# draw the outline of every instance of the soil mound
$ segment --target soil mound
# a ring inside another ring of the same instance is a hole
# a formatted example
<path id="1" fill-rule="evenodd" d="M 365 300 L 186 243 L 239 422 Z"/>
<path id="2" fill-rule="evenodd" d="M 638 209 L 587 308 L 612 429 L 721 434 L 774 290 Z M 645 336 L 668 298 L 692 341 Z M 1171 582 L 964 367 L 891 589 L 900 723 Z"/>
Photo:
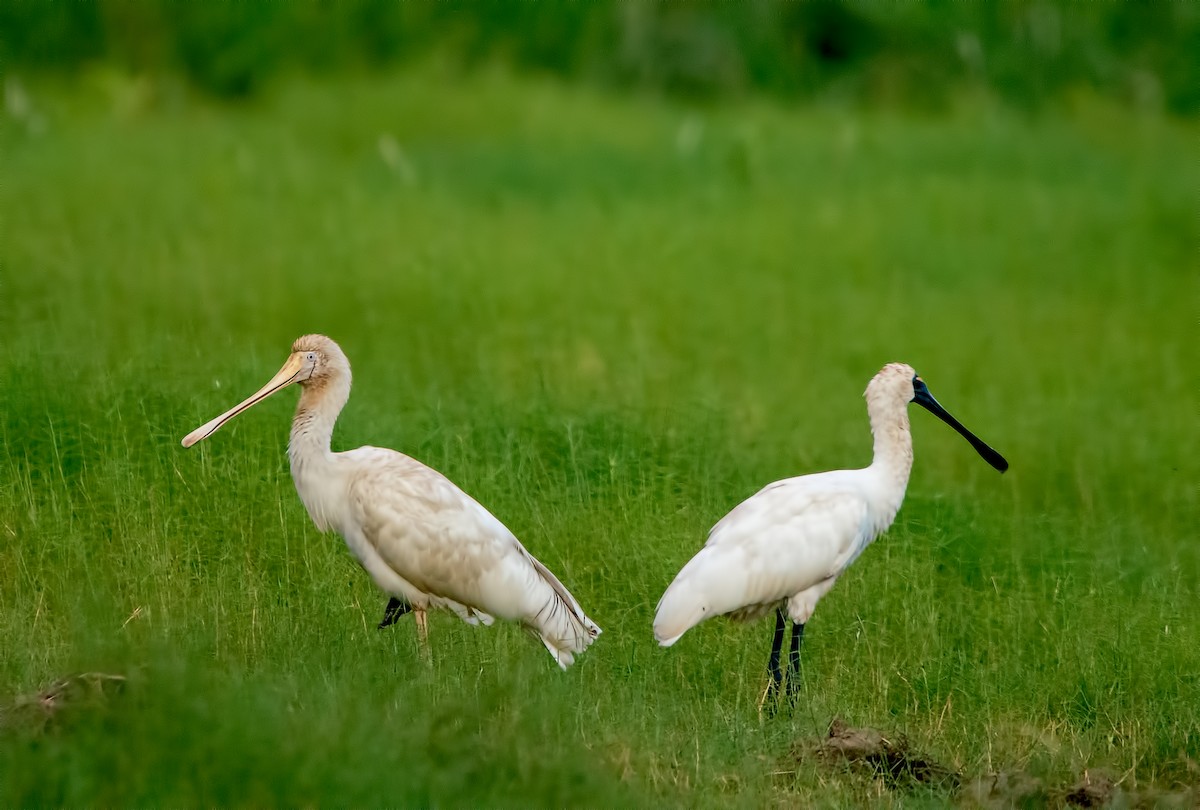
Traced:
<path id="1" fill-rule="evenodd" d="M 90 672 L 73 675 L 59 679 L 37 692 L 17 696 L 7 705 L 0 705 L 0 731 L 17 730 L 39 733 L 63 719 L 64 715 L 86 707 L 99 707 L 124 688 L 125 676 L 96 672 Z"/>
<path id="2" fill-rule="evenodd" d="M 804 741 L 796 746 L 793 753 L 797 761 L 816 761 L 827 767 L 846 767 L 881 779 L 892 789 L 911 789 L 923 786 L 948 789 L 956 789 L 961 778 L 955 771 L 912 749 L 904 735 L 890 737 L 875 729 L 851 727 L 839 718 L 834 718 L 824 739 Z"/>

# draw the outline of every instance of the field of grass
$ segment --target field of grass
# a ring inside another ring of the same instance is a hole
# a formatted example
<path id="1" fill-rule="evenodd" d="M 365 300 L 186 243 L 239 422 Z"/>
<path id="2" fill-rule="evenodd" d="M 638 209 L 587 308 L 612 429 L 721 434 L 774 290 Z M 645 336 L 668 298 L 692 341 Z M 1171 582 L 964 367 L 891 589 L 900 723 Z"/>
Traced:
<path id="1" fill-rule="evenodd" d="M 794 754 L 797 742 L 822 735 L 833 717 L 898 736 L 963 778 L 1020 770 L 1056 790 L 1100 769 L 1128 790 L 1173 789 L 1200 779 L 1200 566 L 1196 408 L 1196 126 L 1089 104 L 1031 120 L 970 99 L 941 117 L 745 103 L 709 109 L 606 96 L 493 72 L 464 78 L 430 68 L 387 78 L 284 82 L 254 106 L 220 106 L 97 71 L 70 88 L 30 80 L 5 124 L 0 428 L 0 708 L 68 673 L 124 674 L 125 689 L 103 704 L 63 710 L 48 727 L 11 718 L 0 730 L 0 805 L 594 805 L 944 804 L 967 800 L 944 783 L 908 791 Z M 179 438 L 259 387 L 308 331 L 334 336 L 354 363 L 356 387 L 334 437 L 335 450 L 370 444 L 398 448 L 444 472 L 504 521 L 571 589 L 606 633 L 566 674 L 517 627 L 470 628 L 447 614 L 431 616 L 432 665 L 419 660 L 412 619 L 379 633 L 384 601 L 337 537 L 317 533 L 294 492 L 284 451 L 295 392 L 274 398 L 191 451 Z M 861 390 L 883 363 L 910 362 L 945 405 L 1013 464 L 1002 477 L 938 420 L 914 408 L 915 467 L 900 518 L 824 599 L 806 633 L 803 689 L 794 715 L 757 714 L 771 627 L 708 621 L 667 651 L 654 645 L 649 622 L 660 593 L 724 512 L 772 479 L 868 463 L 871 444 Z"/>

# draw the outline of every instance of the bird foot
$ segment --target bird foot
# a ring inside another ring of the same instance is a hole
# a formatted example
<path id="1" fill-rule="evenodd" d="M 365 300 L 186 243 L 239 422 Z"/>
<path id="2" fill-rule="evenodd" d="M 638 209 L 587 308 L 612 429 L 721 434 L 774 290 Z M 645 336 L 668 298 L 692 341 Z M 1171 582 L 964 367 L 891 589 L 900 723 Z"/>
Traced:
<path id="1" fill-rule="evenodd" d="M 385 609 L 385 613 L 383 618 L 376 628 L 382 630 L 393 624 L 406 614 L 412 611 L 412 607 L 406 602 L 395 597 L 391 597 Z"/>
<path id="2" fill-rule="evenodd" d="M 757 710 L 760 717 L 764 715 L 769 719 L 774 718 L 782 708 L 789 714 L 794 710 L 798 695 L 798 683 L 794 687 L 792 681 L 788 678 L 785 689 L 783 683 L 777 682 L 770 677 L 757 702 Z"/>

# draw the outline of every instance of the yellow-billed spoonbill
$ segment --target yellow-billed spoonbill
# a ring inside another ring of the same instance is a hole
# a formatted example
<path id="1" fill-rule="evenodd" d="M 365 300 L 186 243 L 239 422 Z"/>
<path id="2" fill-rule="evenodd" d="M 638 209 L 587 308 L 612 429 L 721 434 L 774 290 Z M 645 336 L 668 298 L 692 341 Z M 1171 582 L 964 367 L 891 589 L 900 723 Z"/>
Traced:
<path id="1" fill-rule="evenodd" d="M 776 624 L 768 666 L 768 696 L 777 695 L 784 676 L 779 663 L 787 613 L 793 622 L 787 692 L 793 698 L 798 685 L 799 651 L 805 625 L 820 600 L 863 549 L 891 525 L 902 503 L 914 459 L 907 405 L 915 401 L 960 432 L 989 464 L 1003 473 L 1009 466 L 1006 460 L 957 421 L 934 398 L 910 365 L 888 364 L 871 381 L 864 392 L 875 446 L 872 464 L 864 469 L 834 471 L 795 477 L 772 483 L 733 509 L 711 529 L 706 544 L 681 570 L 659 601 L 653 626 L 656 639 L 664 647 L 672 645 L 688 630 L 707 618 L 726 614 L 737 620 L 753 620 L 775 610 Z"/>
<path id="2" fill-rule="evenodd" d="M 285 365 L 263 388 L 235 407 L 188 434 L 181 442 L 187 448 L 216 432 L 226 421 L 294 382 L 303 388 L 287 447 L 291 470 L 299 496 L 318 530 L 336 530 L 375 583 L 392 597 L 381 626 L 385 626 L 410 609 L 415 612 L 423 648 L 425 640 L 424 612 L 429 607 L 448 608 L 469 624 L 491 624 L 494 616 L 518 621 L 537 635 L 564 670 L 601 632 L 559 580 L 494 516 L 440 473 L 397 451 L 368 446 L 344 452 L 330 452 L 333 425 L 350 396 L 351 372 L 347 358 L 335 341 L 319 334 L 296 339 Z"/>

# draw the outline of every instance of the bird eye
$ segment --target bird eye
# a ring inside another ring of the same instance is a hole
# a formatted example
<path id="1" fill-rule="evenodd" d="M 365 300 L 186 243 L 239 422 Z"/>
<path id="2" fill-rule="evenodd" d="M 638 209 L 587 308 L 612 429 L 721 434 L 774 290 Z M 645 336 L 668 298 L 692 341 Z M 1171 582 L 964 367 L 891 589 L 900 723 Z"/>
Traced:
<path id="1" fill-rule="evenodd" d="M 307 358 L 309 362 L 316 362 L 316 354 L 312 352 L 307 353 Z"/>

